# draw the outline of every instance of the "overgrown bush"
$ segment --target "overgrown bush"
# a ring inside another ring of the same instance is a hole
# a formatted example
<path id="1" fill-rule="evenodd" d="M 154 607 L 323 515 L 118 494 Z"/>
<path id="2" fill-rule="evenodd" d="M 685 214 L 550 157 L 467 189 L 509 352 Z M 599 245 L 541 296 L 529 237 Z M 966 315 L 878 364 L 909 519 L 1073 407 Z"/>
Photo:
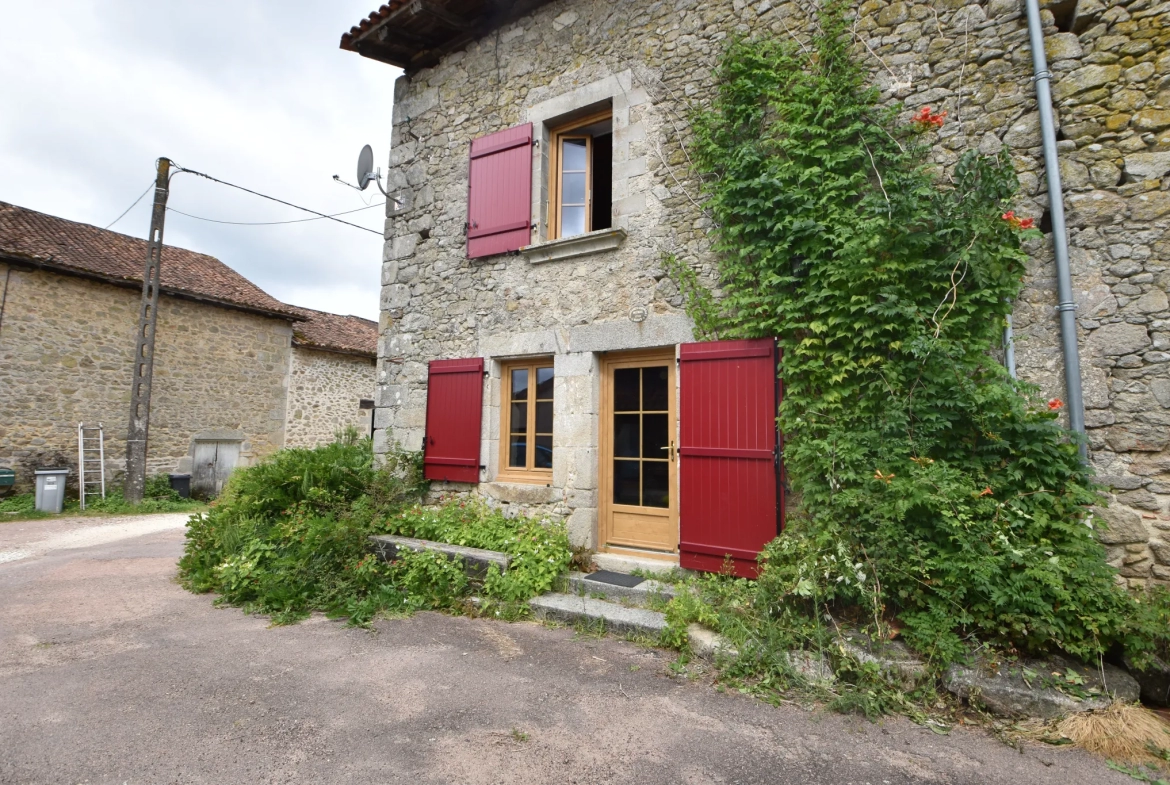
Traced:
<path id="1" fill-rule="evenodd" d="M 800 605 L 817 615 L 815 604 L 875 604 L 874 619 L 898 619 L 910 644 L 941 664 L 961 655 L 967 635 L 1032 654 L 1058 648 L 1082 658 L 1096 657 L 1118 642 L 1143 650 L 1132 599 L 1118 586 L 1095 537 L 1089 506 L 1098 499 L 1073 437 L 1056 422 L 1060 401 L 1037 401 L 1035 388 L 1012 379 L 993 357 L 1025 269 L 1024 244 L 1040 234 L 1010 209 L 1018 184 L 1009 158 L 965 153 L 947 175 L 929 164 L 924 134 L 944 123 L 944 113 L 919 112 L 910 124 L 898 124 L 849 52 L 852 42 L 842 1 L 827 4 L 812 52 L 785 41 L 757 39 L 732 43 L 720 70 L 718 95 L 696 119 L 696 161 L 706 176 L 707 206 L 716 220 L 723 300 L 717 302 L 695 286 L 683 286 L 700 330 L 721 337 L 780 337 L 785 394 L 779 411 L 788 477 L 802 513 L 790 516 L 788 532 L 764 554 L 767 562 L 755 599 L 775 614 Z"/>
<path id="2" fill-rule="evenodd" d="M 193 592 L 217 591 L 224 602 L 271 615 L 276 623 L 293 622 L 317 609 L 362 625 L 379 613 L 454 608 L 467 596 L 469 586 L 461 564 L 433 553 L 402 552 L 394 564 L 386 564 L 369 552 L 369 535 L 391 533 L 509 552 L 514 560 L 506 574 L 490 573 L 484 587 L 485 597 L 517 604 L 546 589 L 567 566 L 570 550 L 562 527 L 526 518 L 509 519 L 477 502 L 455 500 L 435 509 L 418 504 L 426 490 L 419 453 L 391 452 L 380 469 L 374 465 L 370 440 L 343 439 L 320 448 L 282 450 L 256 466 L 237 471 L 210 512 L 192 518 L 180 567 L 181 581 Z"/>

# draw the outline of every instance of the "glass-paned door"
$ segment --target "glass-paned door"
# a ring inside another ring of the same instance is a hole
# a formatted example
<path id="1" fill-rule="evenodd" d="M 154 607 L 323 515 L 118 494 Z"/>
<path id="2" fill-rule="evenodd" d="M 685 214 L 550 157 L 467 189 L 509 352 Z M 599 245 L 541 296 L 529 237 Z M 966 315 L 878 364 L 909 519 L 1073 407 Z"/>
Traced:
<path id="1" fill-rule="evenodd" d="M 601 541 L 605 545 L 673 552 L 678 544 L 675 432 L 675 389 L 674 356 L 669 354 L 606 359 L 603 379 L 605 387 L 605 409 L 602 426 L 602 470 Z"/>

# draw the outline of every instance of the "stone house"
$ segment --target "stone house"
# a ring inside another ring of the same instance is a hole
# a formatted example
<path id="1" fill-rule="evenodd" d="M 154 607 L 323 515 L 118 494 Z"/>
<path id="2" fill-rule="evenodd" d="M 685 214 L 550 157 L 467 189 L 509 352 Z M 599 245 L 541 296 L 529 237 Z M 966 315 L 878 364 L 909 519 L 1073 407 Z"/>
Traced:
<path id="1" fill-rule="evenodd" d="M 277 301 L 216 258 L 168 245 L 164 250 L 148 451 L 148 472 L 191 472 L 196 489 L 214 494 L 231 470 L 287 445 L 308 446 L 330 440 L 338 429 L 351 425 L 368 434 L 373 413 L 360 405 L 373 394 L 376 324 L 367 320 L 295 307 Z M 0 202 L 0 464 L 16 469 L 19 489 L 28 489 L 33 469 L 52 464 L 72 467 L 71 484 L 76 482 L 78 423 L 104 424 L 107 479 L 123 471 L 135 342 L 146 241 Z"/>
<path id="2" fill-rule="evenodd" d="M 721 54 L 730 36 L 765 34 L 805 42 L 815 25 L 808 5 L 786 1 L 610 0 L 391 0 L 341 37 L 342 48 L 404 69 L 396 83 L 387 187 L 395 196 L 386 220 L 374 448 L 427 446 L 429 475 L 507 505 L 563 516 L 576 543 L 608 552 L 700 564 L 716 554 L 748 555 L 777 523 L 771 500 L 783 501 L 761 460 L 773 443 L 756 435 L 701 435 L 731 404 L 704 388 L 678 286 L 664 273 L 663 254 L 675 254 L 714 287 L 716 267 L 687 146 L 690 111 L 710 98 Z M 1132 584 L 1170 579 L 1170 59 L 1170 6 L 1152 0 L 1060 0 L 1040 5 L 1057 124 L 1057 152 L 1062 177 L 1090 460 L 1111 491 L 1109 559 Z M 1022 182 L 1017 212 L 1034 218 L 1048 235 L 1035 245 L 1023 295 L 1014 306 L 1014 352 L 1018 374 L 1054 397 L 1065 393 L 1051 224 L 1028 24 L 1022 0 L 867 0 L 855 6 L 855 49 L 888 103 L 909 115 L 924 105 L 949 112 L 932 152 L 944 168 L 967 149 L 1010 152 Z M 664 376 L 667 403 L 649 412 L 638 398 L 650 374 Z M 730 543 L 727 530 L 756 525 L 755 542 Z M 667 469 L 646 463 L 647 448 L 665 446 Z M 716 360 L 729 372 L 751 362 L 733 357 Z M 713 410 L 698 412 L 697 392 L 707 392 Z M 765 499 L 753 510 L 739 503 L 744 495 Z M 742 467 L 758 462 L 750 483 Z M 722 485 L 699 476 L 723 473 Z"/>

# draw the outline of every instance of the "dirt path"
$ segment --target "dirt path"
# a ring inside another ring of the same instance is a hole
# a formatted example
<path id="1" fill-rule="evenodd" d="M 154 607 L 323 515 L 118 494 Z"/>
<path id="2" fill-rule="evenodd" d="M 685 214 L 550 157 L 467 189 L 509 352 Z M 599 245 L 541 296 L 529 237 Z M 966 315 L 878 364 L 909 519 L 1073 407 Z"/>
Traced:
<path id="1" fill-rule="evenodd" d="M 0 565 L 0 783 L 554 783 L 873 783 L 1037 783 L 1103 785 L 1132 782 L 1079 751 L 1036 746 L 1017 752 L 974 730 L 941 737 L 901 719 L 879 723 L 770 705 L 669 676 L 668 655 L 614 640 L 576 639 L 572 631 L 429 614 L 378 623 L 371 633 L 318 617 L 293 627 L 268 628 L 266 619 L 212 606 L 211 597 L 189 595 L 172 581 L 183 535 L 168 515 L 138 519 L 35 522 L 0 527 L 0 551 L 29 553 Z"/>

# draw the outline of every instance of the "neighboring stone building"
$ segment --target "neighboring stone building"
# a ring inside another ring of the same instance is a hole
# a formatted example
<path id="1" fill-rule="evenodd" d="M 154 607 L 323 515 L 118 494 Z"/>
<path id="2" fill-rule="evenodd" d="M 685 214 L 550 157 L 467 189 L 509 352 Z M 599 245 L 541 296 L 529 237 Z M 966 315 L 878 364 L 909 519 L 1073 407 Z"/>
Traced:
<path id="1" fill-rule="evenodd" d="M 709 100 L 722 50 L 731 36 L 765 34 L 807 42 L 812 6 L 793 2 L 604 0 L 408 2 L 392 0 L 342 37 L 342 47 L 406 69 L 396 84 L 387 187 L 397 198 L 386 224 L 375 446 L 383 451 L 392 440 L 417 448 L 427 425 L 428 361 L 480 357 L 489 376 L 484 388 L 478 491 L 488 497 L 565 516 L 575 542 L 605 549 L 614 545 L 604 518 L 613 486 L 612 433 L 606 401 L 613 389 L 607 366 L 615 351 L 674 348 L 692 338 L 676 284 L 663 273 L 662 254 L 675 253 L 713 286 L 716 268 L 697 182 L 686 148 L 691 110 Z M 1091 460 L 1116 497 L 1110 508 L 1109 558 L 1133 584 L 1170 578 L 1170 180 L 1170 6 L 1153 0 L 1060 0 L 1042 12 L 1058 122 Z M 1010 151 L 1022 181 L 1018 210 L 1049 232 L 1043 162 L 1026 19 L 1021 0 L 887 2 L 868 0 L 856 8 L 856 50 L 889 104 L 909 113 L 927 104 L 950 115 L 933 148 L 934 160 L 949 167 L 964 150 Z M 524 485 L 502 466 L 508 371 L 528 360 L 548 363 L 555 375 L 552 471 Z M 1064 393 L 1051 239 L 1034 244 L 1025 290 L 1014 309 L 1018 373 L 1055 397 Z M 511 144 L 525 151 L 531 178 L 476 175 L 478 161 L 504 162 Z M 572 195 L 583 169 L 593 208 Z M 518 222 L 510 212 L 512 200 L 528 206 Z M 658 556 L 678 552 L 663 539 Z"/>
<path id="2" fill-rule="evenodd" d="M 370 419 L 358 404 L 372 395 L 376 330 L 372 322 L 283 305 L 213 257 L 169 246 L 164 251 L 148 452 L 148 473 L 186 471 L 205 484 L 292 441 L 302 446 L 326 441 L 345 424 L 368 430 Z M 115 478 L 124 469 L 130 388 L 146 241 L 0 202 L 0 464 L 16 469 L 19 488 L 29 488 L 33 469 L 48 465 L 77 466 L 77 425 L 103 423 L 108 478 Z M 290 375 L 315 379 L 290 385 Z M 290 402 L 299 412 L 294 425 Z"/>
<path id="3" fill-rule="evenodd" d="M 288 391 L 285 447 L 310 447 L 328 441 L 349 426 L 363 436 L 371 435 L 377 334 L 377 323 L 354 316 L 344 316 L 302 308 L 297 308 L 307 319 L 293 325 L 293 349 Z M 369 408 L 362 408 L 363 400 Z"/>

